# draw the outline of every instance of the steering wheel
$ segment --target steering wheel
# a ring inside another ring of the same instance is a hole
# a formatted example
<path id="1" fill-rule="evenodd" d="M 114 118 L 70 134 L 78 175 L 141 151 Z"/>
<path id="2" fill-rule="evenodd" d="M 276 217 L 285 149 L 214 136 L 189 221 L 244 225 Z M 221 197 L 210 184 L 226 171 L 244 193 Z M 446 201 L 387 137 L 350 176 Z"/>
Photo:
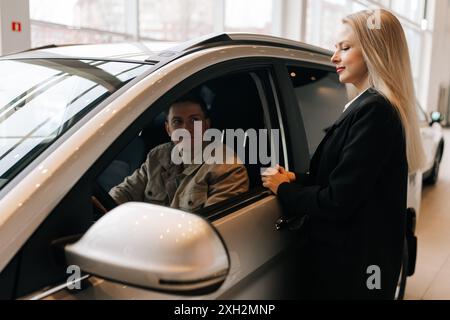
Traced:
<path id="1" fill-rule="evenodd" d="M 97 181 L 96 181 L 93 186 L 93 197 L 92 201 L 94 205 L 98 210 L 104 214 L 105 213 L 110 211 L 118 206 L 118 205 L 114 199 L 99 185 Z"/>

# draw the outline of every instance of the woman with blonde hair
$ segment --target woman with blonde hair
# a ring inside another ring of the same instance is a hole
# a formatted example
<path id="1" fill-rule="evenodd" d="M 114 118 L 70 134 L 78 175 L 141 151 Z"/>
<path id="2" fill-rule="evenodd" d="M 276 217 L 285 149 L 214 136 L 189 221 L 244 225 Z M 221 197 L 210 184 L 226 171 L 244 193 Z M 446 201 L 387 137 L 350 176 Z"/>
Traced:
<path id="1" fill-rule="evenodd" d="M 335 65 L 341 82 L 354 85 L 359 95 L 345 106 L 341 116 L 328 131 L 311 160 L 309 173 L 298 174 L 286 171 L 280 166 L 278 174 L 262 178 L 264 186 L 276 193 L 288 217 L 308 218 L 303 231 L 308 238 L 300 255 L 305 270 L 299 270 L 303 276 L 299 288 L 307 298 L 322 299 L 393 299 L 400 272 L 405 233 L 408 174 L 421 170 L 424 160 L 424 156 L 415 106 L 415 97 L 410 60 L 405 34 L 398 19 L 387 10 L 367 11 L 352 14 L 343 19 L 332 61 Z"/>

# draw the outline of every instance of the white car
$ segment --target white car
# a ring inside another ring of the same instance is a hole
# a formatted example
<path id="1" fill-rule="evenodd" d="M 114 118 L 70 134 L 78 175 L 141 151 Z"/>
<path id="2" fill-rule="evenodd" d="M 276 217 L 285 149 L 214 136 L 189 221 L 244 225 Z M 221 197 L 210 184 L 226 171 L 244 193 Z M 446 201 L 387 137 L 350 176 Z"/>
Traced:
<path id="1" fill-rule="evenodd" d="M 417 107 L 421 129 L 421 134 L 425 152 L 426 154 L 426 166 L 423 175 L 424 183 L 427 184 L 434 185 L 438 180 L 440 165 L 444 150 L 445 145 L 442 130 L 441 123 L 443 119 L 439 112 L 432 112 L 429 117 L 418 103 Z"/>
<path id="2" fill-rule="evenodd" d="M 100 219 L 92 202 L 94 195 L 106 206 L 112 209 L 107 191 L 140 165 L 151 148 L 167 140 L 162 114 L 173 101 L 193 88 L 201 87 L 208 104 L 213 126 L 220 129 L 278 129 L 281 135 L 280 164 L 291 170 L 306 172 L 312 155 L 325 134 L 323 130 L 335 121 L 348 100 L 347 88 L 339 83 L 334 65 L 330 61 L 332 52 L 293 41 L 265 36 L 242 34 L 220 34 L 177 45 L 160 43 L 73 46 L 30 51 L 0 58 L 0 296 L 4 299 L 182 299 L 188 297 L 198 299 L 272 299 L 295 298 L 301 289 L 295 286 L 299 261 L 294 253 L 301 237 L 301 223 L 294 224 L 281 220 L 282 212 L 277 199 L 261 186 L 260 177 L 261 164 L 247 166 L 251 187 L 248 193 L 204 209 L 195 214 L 144 203 L 128 203 L 115 208 Z M 399 294 L 401 299 L 407 274 L 413 273 L 415 260 L 413 216 L 420 206 L 421 174 L 409 178 L 409 230 Z"/>

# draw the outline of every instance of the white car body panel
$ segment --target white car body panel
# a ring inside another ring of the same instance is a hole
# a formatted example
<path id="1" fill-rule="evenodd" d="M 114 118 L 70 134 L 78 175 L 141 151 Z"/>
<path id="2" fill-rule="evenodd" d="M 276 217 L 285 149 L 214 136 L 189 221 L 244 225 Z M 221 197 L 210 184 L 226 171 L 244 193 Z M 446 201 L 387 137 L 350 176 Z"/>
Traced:
<path id="1" fill-rule="evenodd" d="M 441 126 L 436 123 L 431 126 L 427 124 L 421 127 L 421 134 L 423 142 L 426 159 L 426 165 L 423 171 L 425 172 L 429 170 L 433 167 L 436 154 L 443 136 Z"/>

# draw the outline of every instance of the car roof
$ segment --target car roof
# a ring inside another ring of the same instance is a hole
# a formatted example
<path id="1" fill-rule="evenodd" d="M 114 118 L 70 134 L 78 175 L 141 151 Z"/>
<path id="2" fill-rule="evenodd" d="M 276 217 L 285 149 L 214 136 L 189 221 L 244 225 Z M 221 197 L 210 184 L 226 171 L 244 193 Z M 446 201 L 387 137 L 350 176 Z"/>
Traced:
<path id="1" fill-rule="evenodd" d="M 156 64 L 168 59 L 172 60 L 177 57 L 185 55 L 189 53 L 207 48 L 229 45 L 260 45 L 278 47 L 295 50 L 305 51 L 310 53 L 331 56 L 332 52 L 328 50 L 292 40 L 276 37 L 264 35 L 240 33 L 218 33 L 208 35 L 184 42 L 172 42 L 158 41 L 105 44 L 72 45 L 60 46 L 51 45 L 22 52 L 2 57 L 0 59 L 66 58 L 107 60 L 124 61 L 134 61 L 151 63 Z"/>

